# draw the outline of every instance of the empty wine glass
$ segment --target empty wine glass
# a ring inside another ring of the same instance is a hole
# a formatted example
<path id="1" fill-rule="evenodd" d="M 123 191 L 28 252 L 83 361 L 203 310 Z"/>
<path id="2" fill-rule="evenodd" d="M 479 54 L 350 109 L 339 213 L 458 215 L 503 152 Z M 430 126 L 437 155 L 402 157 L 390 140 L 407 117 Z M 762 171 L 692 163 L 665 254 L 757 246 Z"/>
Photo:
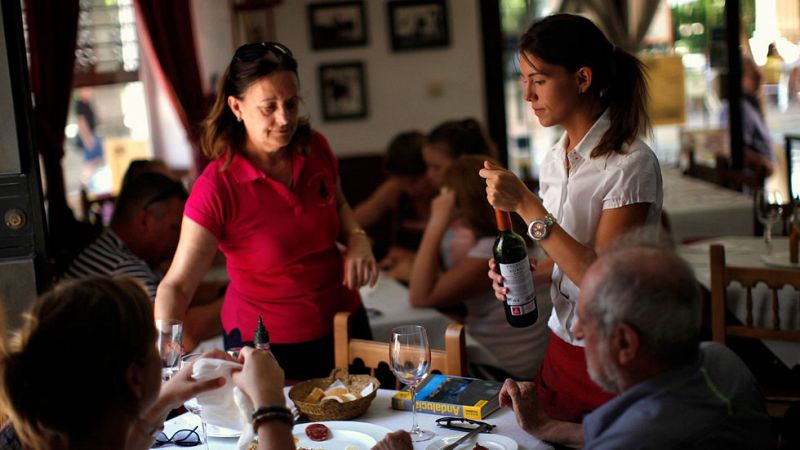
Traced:
<path id="1" fill-rule="evenodd" d="M 772 233 L 772 226 L 783 217 L 783 208 L 782 199 L 780 193 L 776 191 L 757 190 L 756 194 L 755 203 L 757 217 L 759 221 L 764 227 L 764 240 L 768 251 L 771 251 Z"/>
<path id="2" fill-rule="evenodd" d="M 199 418 L 201 422 L 201 439 L 205 446 L 206 450 L 209 450 L 208 443 L 207 424 L 202 415 L 202 408 L 196 397 L 194 397 L 184 402 L 184 407 L 190 412 Z M 203 354 L 197 353 L 191 353 L 193 354 L 186 355 L 180 358 L 180 364 L 181 368 L 201 358 Z"/>
<path id="3" fill-rule="evenodd" d="M 183 325 L 181 321 L 173 319 L 159 319 L 155 321 L 157 334 L 156 344 L 162 363 L 162 382 L 168 380 L 178 368 L 182 351 L 182 337 Z"/>
<path id="4" fill-rule="evenodd" d="M 411 393 L 412 405 L 412 427 L 410 431 L 412 441 L 418 442 L 427 440 L 434 436 L 433 432 L 421 429 L 417 423 L 416 412 L 416 388 L 419 383 L 427 374 L 430 368 L 431 353 L 425 328 L 417 325 L 395 327 L 392 331 L 390 346 L 390 357 L 391 369 L 401 382 L 408 385 Z"/>

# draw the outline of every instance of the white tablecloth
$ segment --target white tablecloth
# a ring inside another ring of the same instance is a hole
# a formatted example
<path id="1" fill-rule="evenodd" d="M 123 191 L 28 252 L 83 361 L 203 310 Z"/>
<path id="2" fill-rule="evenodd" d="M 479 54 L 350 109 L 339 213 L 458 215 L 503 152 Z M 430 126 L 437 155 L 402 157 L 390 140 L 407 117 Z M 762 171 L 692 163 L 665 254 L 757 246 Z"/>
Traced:
<path id="1" fill-rule="evenodd" d="M 370 324 L 374 339 L 378 341 L 389 342 L 392 329 L 397 326 L 414 324 L 423 326 L 426 330 L 431 348 L 444 349 L 444 336 L 447 326 L 452 322 L 434 308 L 415 308 L 410 306 L 408 300 L 408 288 L 397 281 L 381 272 L 375 287 L 364 286 L 360 290 L 362 300 L 369 313 Z"/>
<path id="2" fill-rule="evenodd" d="M 773 251 L 769 252 L 762 238 L 757 237 L 731 236 L 702 241 L 687 245 L 680 245 L 677 252 L 692 266 L 700 283 L 710 291 L 710 258 L 709 249 L 711 244 L 721 244 L 725 246 L 726 264 L 745 267 L 768 267 L 763 258 L 770 257 L 788 261 L 788 238 L 780 237 L 773 239 Z M 800 329 L 800 294 L 795 289 L 785 288 L 779 292 L 779 300 L 782 329 Z M 771 327 L 772 322 L 771 291 L 759 284 L 753 291 L 753 315 L 755 325 Z M 788 368 L 800 364 L 800 343 L 764 340 L 764 343 Z M 743 323 L 746 317 L 745 291 L 735 284 L 728 287 L 728 307 Z M 800 278 L 800 267 L 796 271 Z"/>
<path id="3" fill-rule="evenodd" d="M 410 412 L 391 410 L 390 403 L 391 396 L 397 391 L 380 389 L 367 412 L 354 420 L 383 426 L 393 431 L 410 428 L 412 417 Z M 506 436 L 518 443 L 520 450 L 536 450 L 553 449 L 551 446 L 529 435 L 518 426 L 513 411 L 502 408 L 488 417 L 485 421 L 497 426 L 492 433 Z M 414 449 L 419 450 L 424 449 L 436 439 L 446 436 L 463 434 L 462 432 L 436 427 L 435 420 L 441 416 L 421 413 L 416 416 L 421 427 L 435 432 L 436 436 L 431 440 L 414 444 Z M 165 433 L 169 436 L 180 428 L 193 428 L 199 424 L 199 419 L 194 415 L 188 413 L 168 421 L 165 425 Z M 236 438 L 220 438 L 210 437 L 209 442 L 209 450 L 228 450 L 236 448 Z M 160 448 L 180 448 L 172 445 Z"/>
<path id="4" fill-rule="evenodd" d="M 678 169 L 668 166 L 662 166 L 664 197 L 663 208 L 668 215 L 672 226 L 674 239 L 679 243 L 688 238 L 698 238 L 729 235 L 753 236 L 753 201 L 750 197 L 738 192 L 720 187 L 710 183 L 683 175 Z"/>

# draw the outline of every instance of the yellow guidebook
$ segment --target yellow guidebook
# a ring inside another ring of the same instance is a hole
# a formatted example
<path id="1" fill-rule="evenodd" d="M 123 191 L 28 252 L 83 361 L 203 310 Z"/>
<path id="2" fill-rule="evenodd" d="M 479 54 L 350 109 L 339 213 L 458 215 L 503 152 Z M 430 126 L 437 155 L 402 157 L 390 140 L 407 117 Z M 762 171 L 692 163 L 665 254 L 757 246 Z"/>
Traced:
<path id="1" fill-rule="evenodd" d="M 425 378 L 418 388 L 416 407 L 418 412 L 461 417 L 477 420 L 482 420 L 499 408 L 499 400 L 498 396 L 502 383 L 471 378 L 432 374 Z M 398 410 L 411 410 L 411 392 L 406 388 L 394 395 L 392 399 L 392 408 Z"/>

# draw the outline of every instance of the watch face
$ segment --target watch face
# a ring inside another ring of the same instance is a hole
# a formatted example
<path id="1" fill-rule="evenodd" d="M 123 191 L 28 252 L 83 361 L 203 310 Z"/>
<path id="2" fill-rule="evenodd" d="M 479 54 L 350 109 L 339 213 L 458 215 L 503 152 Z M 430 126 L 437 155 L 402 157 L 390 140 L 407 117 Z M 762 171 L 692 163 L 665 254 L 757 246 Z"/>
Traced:
<path id="1" fill-rule="evenodd" d="M 547 230 L 546 224 L 541 221 L 535 221 L 531 227 L 531 232 L 532 236 L 536 238 L 540 238 L 544 236 Z"/>

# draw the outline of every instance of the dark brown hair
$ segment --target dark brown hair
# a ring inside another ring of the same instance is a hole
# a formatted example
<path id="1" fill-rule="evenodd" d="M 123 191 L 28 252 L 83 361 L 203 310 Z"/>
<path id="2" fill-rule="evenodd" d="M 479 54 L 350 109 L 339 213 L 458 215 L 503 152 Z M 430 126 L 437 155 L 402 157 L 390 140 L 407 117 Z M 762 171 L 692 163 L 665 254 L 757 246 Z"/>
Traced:
<path id="1" fill-rule="evenodd" d="M 265 77 L 281 71 L 288 71 L 297 75 L 298 65 L 290 50 L 281 44 L 273 42 L 244 44 L 237 49 L 231 61 L 218 82 L 216 98 L 210 112 L 203 123 L 202 146 L 204 155 L 211 160 L 216 160 L 227 153 L 227 160 L 222 170 L 230 163 L 234 152 L 240 152 L 244 143 L 245 137 L 244 125 L 238 121 L 226 102 L 229 95 L 241 99 L 244 93 L 252 84 Z M 294 145 L 306 148 L 310 142 L 312 132 L 307 118 L 301 118 L 290 145 Z"/>
<path id="2" fill-rule="evenodd" d="M 498 153 L 495 145 L 478 121 L 472 118 L 468 118 L 461 120 L 446 121 L 435 127 L 428 135 L 426 139 L 426 144 L 444 144 L 449 157 L 455 159 L 462 155 L 485 155 L 496 158 Z"/>
<path id="3" fill-rule="evenodd" d="M 119 195 L 116 200 L 111 222 L 112 225 L 130 223 L 135 220 L 137 216 L 149 206 L 155 203 L 162 202 L 174 197 L 185 201 L 189 196 L 181 181 L 176 181 L 163 174 L 154 172 L 147 172 L 139 175 L 122 185 Z"/>
<path id="4" fill-rule="evenodd" d="M 391 175 L 406 176 L 423 176 L 426 171 L 426 166 L 422 154 L 422 146 L 425 140 L 425 136 L 420 131 L 407 131 L 399 134 L 394 137 L 390 143 L 387 152 L 385 162 L 386 172 Z"/>
<path id="5" fill-rule="evenodd" d="M 0 405 L 9 414 L 15 430 L 25 444 L 33 448 L 70 448 L 75 441 L 89 441 L 97 432 L 97 426 L 110 414 L 124 414 L 134 419 L 140 414 L 141 404 L 127 384 L 126 373 L 131 364 L 146 365 L 148 356 L 155 351 L 155 330 L 152 306 L 144 287 L 137 281 L 127 278 L 113 280 L 106 277 L 90 277 L 79 281 L 62 283 L 38 299 L 25 316 L 25 323 L 10 344 L 8 351 L 0 363 Z"/>
<path id="6" fill-rule="evenodd" d="M 590 156 L 598 157 L 613 151 L 620 151 L 624 144 L 632 142 L 637 136 L 650 132 L 650 125 L 647 110 L 647 81 L 643 63 L 631 54 L 613 45 L 596 25 L 582 16 L 566 14 L 556 14 L 544 18 L 534 23 L 522 36 L 519 43 L 519 49 L 522 54 L 528 53 L 548 63 L 563 66 L 572 74 L 583 66 L 592 69 L 592 82 L 589 92 L 604 110 L 609 109 L 610 126 Z"/>

